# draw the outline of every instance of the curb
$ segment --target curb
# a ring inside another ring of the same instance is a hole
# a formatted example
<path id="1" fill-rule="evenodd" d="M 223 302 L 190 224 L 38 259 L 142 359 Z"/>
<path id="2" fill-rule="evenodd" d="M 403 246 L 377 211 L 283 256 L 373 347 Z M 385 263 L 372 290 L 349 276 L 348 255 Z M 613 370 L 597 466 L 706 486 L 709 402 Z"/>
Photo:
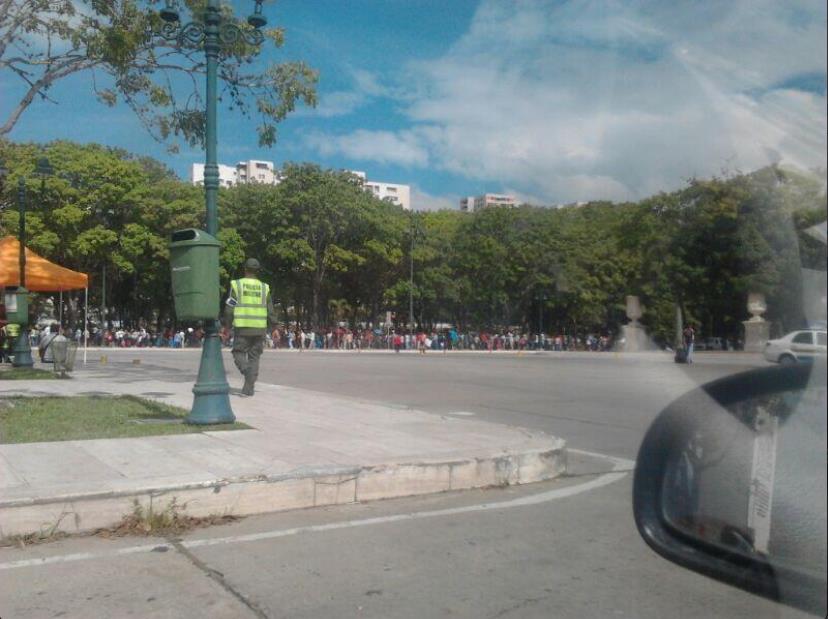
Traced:
<path id="1" fill-rule="evenodd" d="M 362 502 L 467 489 L 514 485 L 549 480 L 566 473 L 567 455 L 565 441 L 552 438 L 550 448 L 488 457 L 350 467 L 304 467 L 282 475 L 227 478 L 170 487 L 159 486 L 119 491 L 65 495 L 46 498 L 0 501 L 0 538 L 45 531 L 79 533 L 115 526 L 134 509 L 135 501 L 156 511 L 165 509 L 173 500 L 183 508 L 182 513 L 191 516 L 229 515 L 242 516 L 297 509 Z"/>

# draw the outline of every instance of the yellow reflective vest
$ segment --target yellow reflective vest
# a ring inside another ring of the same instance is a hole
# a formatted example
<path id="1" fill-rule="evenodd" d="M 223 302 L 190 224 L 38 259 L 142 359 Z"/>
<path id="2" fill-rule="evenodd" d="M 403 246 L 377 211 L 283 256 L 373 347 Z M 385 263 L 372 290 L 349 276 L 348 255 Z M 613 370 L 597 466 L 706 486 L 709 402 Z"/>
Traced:
<path id="1" fill-rule="evenodd" d="M 250 328 L 267 330 L 268 300 L 270 292 L 267 284 L 253 278 L 242 278 L 231 282 L 232 295 L 236 302 L 233 313 L 233 326 L 237 328 Z"/>

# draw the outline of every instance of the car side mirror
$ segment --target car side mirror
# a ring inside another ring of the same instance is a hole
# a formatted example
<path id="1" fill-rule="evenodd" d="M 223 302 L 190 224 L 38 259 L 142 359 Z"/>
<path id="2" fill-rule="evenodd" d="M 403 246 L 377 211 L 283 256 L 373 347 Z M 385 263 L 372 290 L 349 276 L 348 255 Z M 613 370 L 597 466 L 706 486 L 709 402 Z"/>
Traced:
<path id="1" fill-rule="evenodd" d="M 710 577 L 821 616 L 826 616 L 826 453 L 826 368 L 824 360 L 809 366 L 763 368 L 714 381 L 678 399 L 660 414 L 643 438 L 636 465 L 633 494 L 634 516 L 639 532 L 649 546 L 668 560 Z"/>

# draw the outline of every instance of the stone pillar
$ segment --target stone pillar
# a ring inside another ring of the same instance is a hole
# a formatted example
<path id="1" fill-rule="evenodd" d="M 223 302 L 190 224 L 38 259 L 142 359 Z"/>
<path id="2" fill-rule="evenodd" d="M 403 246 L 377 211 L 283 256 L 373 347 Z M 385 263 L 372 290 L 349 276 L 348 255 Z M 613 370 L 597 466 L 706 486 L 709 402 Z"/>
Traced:
<path id="1" fill-rule="evenodd" d="M 643 327 L 638 321 L 643 314 L 640 302 L 639 297 L 635 296 L 626 296 L 626 315 L 631 321 L 622 327 L 622 332 L 625 340 L 623 348 L 624 352 L 641 352 L 651 348 L 649 340 Z"/>
<path id="2" fill-rule="evenodd" d="M 769 323 L 764 320 L 762 315 L 767 309 L 765 298 L 763 294 L 759 293 L 749 293 L 748 298 L 747 309 L 752 315 L 750 319 L 743 322 L 745 334 L 744 339 L 744 352 L 762 352 L 769 337 Z"/>

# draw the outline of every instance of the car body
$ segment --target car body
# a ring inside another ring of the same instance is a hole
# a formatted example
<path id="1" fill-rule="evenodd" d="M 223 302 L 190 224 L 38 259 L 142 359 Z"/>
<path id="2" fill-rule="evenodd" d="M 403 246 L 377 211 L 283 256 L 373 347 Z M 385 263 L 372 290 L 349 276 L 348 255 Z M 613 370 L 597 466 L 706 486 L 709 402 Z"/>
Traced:
<path id="1" fill-rule="evenodd" d="M 763 352 L 765 359 L 771 362 L 783 364 L 794 364 L 800 362 L 811 362 L 816 356 L 826 356 L 826 330 L 806 329 L 791 332 L 780 338 L 768 341 Z"/>
<path id="2" fill-rule="evenodd" d="M 704 350 L 705 351 L 723 351 L 728 349 L 725 338 L 717 337 L 707 337 L 696 342 L 695 349 L 698 351 Z"/>
<path id="3" fill-rule="evenodd" d="M 826 457 L 826 359 L 816 358 L 814 364 L 758 368 L 718 379 L 690 392 L 670 404 L 650 426 L 637 456 L 633 490 L 633 510 L 638 531 L 653 550 L 678 565 L 818 616 L 826 617 L 826 518 L 825 511 Z"/>

